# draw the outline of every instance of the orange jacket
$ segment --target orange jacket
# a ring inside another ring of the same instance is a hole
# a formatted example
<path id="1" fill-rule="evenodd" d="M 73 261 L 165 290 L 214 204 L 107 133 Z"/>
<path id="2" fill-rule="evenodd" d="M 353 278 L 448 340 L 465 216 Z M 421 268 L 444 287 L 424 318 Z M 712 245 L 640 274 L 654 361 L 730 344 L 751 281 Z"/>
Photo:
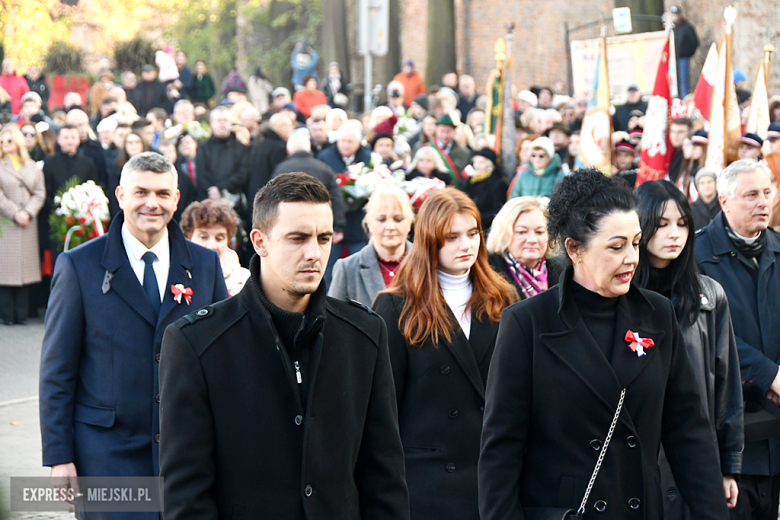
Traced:
<path id="1" fill-rule="evenodd" d="M 422 78 L 415 72 L 408 76 L 402 72 L 400 72 L 394 77 L 394 81 L 400 82 L 404 87 L 404 105 L 409 107 L 416 96 L 426 93 L 426 87 Z"/>

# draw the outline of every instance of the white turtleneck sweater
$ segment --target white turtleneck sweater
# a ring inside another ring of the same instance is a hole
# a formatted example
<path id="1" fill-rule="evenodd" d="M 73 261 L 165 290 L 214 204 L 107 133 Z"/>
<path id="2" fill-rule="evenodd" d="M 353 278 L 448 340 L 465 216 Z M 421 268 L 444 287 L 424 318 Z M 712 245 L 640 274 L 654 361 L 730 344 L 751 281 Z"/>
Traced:
<path id="1" fill-rule="evenodd" d="M 470 271 L 462 275 L 451 275 L 438 270 L 438 282 L 444 298 L 458 321 L 467 339 L 469 338 L 471 325 L 471 311 L 467 306 L 468 302 L 472 295 L 472 283 L 470 279 Z"/>

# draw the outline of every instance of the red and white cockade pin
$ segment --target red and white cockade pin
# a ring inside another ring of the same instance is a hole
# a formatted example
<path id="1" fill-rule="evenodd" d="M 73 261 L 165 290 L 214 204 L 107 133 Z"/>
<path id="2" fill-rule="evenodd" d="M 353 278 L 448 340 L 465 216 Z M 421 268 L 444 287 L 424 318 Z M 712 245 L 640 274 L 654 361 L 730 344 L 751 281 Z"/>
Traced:
<path id="1" fill-rule="evenodd" d="M 192 299 L 193 293 L 192 289 L 188 287 L 184 288 L 183 284 L 178 284 L 174 285 L 171 285 L 171 291 L 173 295 L 174 299 L 178 304 L 182 303 L 182 297 L 183 295 L 188 305 L 190 304 Z"/>
<path id="2" fill-rule="evenodd" d="M 629 347 L 632 351 L 637 353 L 638 357 L 646 356 L 645 348 L 649 348 L 654 346 L 654 341 L 649 338 L 641 338 L 638 333 L 628 330 L 625 336 L 625 340 L 629 343 Z"/>

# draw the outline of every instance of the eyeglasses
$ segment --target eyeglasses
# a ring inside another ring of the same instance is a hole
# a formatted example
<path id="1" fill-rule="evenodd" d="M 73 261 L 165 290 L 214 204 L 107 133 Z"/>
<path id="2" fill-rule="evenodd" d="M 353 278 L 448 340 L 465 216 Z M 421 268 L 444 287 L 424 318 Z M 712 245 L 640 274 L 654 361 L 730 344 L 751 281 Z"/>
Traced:
<path id="1" fill-rule="evenodd" d="M 37 135 L 37 133 L 32 133 L 22 132 L 22 135 L 25 137 L 36 137 Z"/>

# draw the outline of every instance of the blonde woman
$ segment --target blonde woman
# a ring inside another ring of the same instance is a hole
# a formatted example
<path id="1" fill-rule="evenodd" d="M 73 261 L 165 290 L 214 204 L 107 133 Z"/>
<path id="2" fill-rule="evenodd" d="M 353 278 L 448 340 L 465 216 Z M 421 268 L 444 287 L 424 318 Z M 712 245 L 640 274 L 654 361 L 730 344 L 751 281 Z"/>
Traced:
<path id="1" fill-rule="evenodd" d="M 557 284 L 562 269 L 556 261 L 546 259 L 550 251 L 547 227 L 546 205 L 541 198 L 525 196 L 509 200 L 496 215 L 486 243 L 489 254 L 488 261 L 493 268 L 515 287 L 521 300 L 540 293 Z"/>
<path id="2" fill-rule="evenodd" d="M 412 245 L 407 239 L 414 219 L 414 213 L 407 194 L 399 188 L 392 187 L 378 190 L 373 193 L 365 207 L 363 226 L 371 238 L 369 243 L 358 252 L 344 259 L 338 259 L 334 266 L 332 281 L 327 295 L 337 298 L 349 298 L 370 306 L 376 294 L 390 285 L 403 260 L 409 252 Z"/>
<path id="3" fill-rule="evenodd" d="M 22 134 L 16 125 L 10 124 L 0 129 L 0 218 L 7 219 L 11 223 L 3 223 L 0 238 L 0 322 L 5 325 L 26 324 L 29 302 L 29 285 L 41 282 L 37 216 L 46 201 L 45 183 L 42 171 L 29 157 Z"/>
<path id="4" fill-rule="evenodd" d="M 409 173 L 406 174 L 406 180 L 411 180 L 418 177 L 432 177 L 440 179 L 448 186 L 453 184 L 452 178 L 447 172 L 446 167 L 440 155 L 433 149 L 433 148 L 425 146 L 417 150 L 411 163 Z"/>

